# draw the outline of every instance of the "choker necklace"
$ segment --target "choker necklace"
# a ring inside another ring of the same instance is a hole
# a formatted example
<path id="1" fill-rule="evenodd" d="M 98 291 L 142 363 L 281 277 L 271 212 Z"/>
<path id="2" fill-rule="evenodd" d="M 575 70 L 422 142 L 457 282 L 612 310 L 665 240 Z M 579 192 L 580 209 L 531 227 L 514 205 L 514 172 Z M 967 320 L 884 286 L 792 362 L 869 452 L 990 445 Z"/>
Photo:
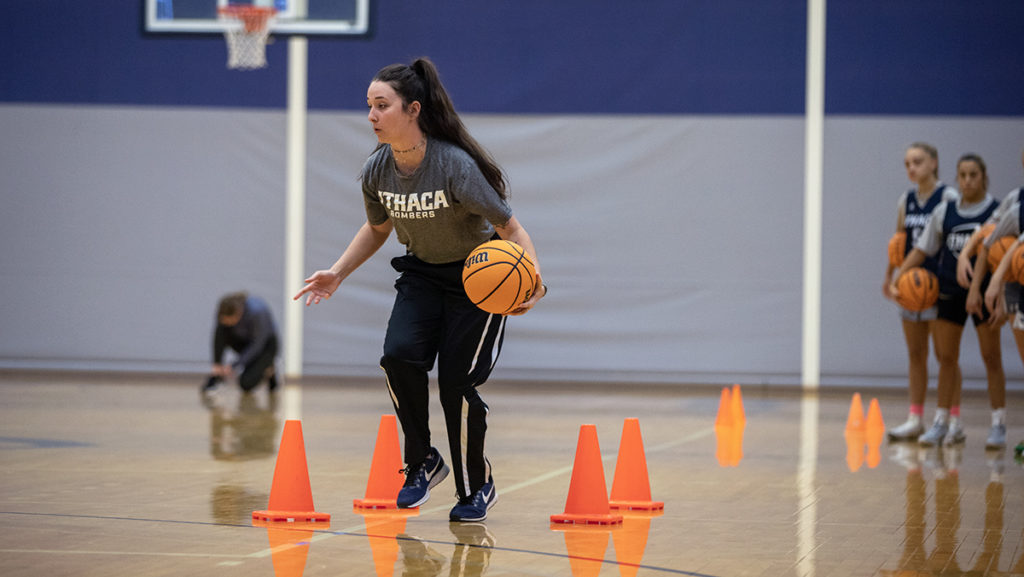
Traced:
<path id="1" fill-rule="evenodd" d="M 408 149 L 404 150 L 396 150 L 392 148 L 393 154 L 404 154 L 412 152 L 420 148 L 426 144 L 426 138 L 423 138 L 418 144 Z"/>

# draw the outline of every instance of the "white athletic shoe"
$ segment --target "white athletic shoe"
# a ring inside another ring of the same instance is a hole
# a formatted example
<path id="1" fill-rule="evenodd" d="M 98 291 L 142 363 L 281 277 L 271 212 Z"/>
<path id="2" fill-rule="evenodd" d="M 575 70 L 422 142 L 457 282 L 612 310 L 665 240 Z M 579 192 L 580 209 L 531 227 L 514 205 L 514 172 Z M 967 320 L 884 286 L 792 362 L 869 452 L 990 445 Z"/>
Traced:
<path id="1" fill-rule="evenodd" d="M 918 443 L 923 446 L 929 447 L 939 445 L 943 442 L 948 431 L 948 423 L 938 418 L 937 417 L 928 431 L 918 437 Z"/>
<path id="2" fill-rule="evenodd" d="M 966 438 L 960 419 L 951 419 L 948 430 L 942 441 L 944 446 L 950 446 L 960 444 L 964 442 Z"/>
<path id="3" fill-rule="evenodd" d="M 986 450 L 997 450 L 1005 448 L 1006 444 L 1006 428 L 1004 424 L 994 424 L 991 428 L 986 443 Z"/>
<path id="4" fill-rule="evenodd" d="M 907 441 L 914 440 L 924 433 L 924 429 L 920 415 L 910 414 L 906 422 L 896 427 L 889 430 L 887 434 L 890 441 Z"/>

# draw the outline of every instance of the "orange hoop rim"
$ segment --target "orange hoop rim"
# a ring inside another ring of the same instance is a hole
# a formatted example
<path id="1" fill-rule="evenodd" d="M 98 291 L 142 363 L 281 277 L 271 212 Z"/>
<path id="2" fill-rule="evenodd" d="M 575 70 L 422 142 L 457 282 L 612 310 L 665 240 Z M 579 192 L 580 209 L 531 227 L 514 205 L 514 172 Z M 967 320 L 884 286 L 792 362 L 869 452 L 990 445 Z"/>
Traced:
<path id="1" fill-rule="evenodd" d="M 276 8 L 272 7 L 249 5 L 230 5 L 218 8 L 218 13 L 226 17 L 235 19 L 242 22 L 247 32 L 252 32 L 265 30 L 269 21 L 277 12 Z"/>

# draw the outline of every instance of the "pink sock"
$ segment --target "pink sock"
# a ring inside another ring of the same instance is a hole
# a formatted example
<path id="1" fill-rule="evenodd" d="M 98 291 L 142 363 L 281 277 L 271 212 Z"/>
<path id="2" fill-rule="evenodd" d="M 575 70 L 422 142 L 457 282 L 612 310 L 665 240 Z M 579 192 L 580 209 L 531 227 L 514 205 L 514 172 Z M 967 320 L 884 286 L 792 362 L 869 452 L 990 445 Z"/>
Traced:
<path id="1" fill-rule="evenodd" d="M 960 416 L 960 407 L 958 406 L 954 406 L 950 408 L 950 416 L 959 418 Z"/>
<path id="2" fill-rule="evenodd" d="M 924 412 L 923 405 L 913 404 L 910 407 L 910 414 L 912 415 L 923 416 Z"/>

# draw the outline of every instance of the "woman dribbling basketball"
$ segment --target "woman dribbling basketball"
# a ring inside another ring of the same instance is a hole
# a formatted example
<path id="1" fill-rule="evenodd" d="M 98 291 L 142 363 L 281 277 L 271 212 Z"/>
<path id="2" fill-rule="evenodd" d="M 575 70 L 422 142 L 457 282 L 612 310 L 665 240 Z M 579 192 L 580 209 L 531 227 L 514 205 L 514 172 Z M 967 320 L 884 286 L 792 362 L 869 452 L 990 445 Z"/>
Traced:
<path id="1" fill-rule="evenodd" d="M 444 413 L 452 467 L 459 501 L 450 512 L 450 521 L 483 521 L 497 498 L 484 446 L 488 408 L 476 390 L 488 377 L 500 351 L 506 317 L 481 311 L 467 298 L 462 285 L 463 262 L 474 248 L 493 237 L 512 241 L 526 249 L 537 269 L 531 297 L 508 314 L 524 314 L 546 293 L 532 240 L 508 207 L 506 179 L 500 167 L 465 129 L 431 61 L 419 58 L 410 65 L 394 64 L 379 70 L 367 90 L 368 119 L 380 143 L 364 165 L 361 180 L 367 220 L 332 268 L 313 273 L 295 299 L 305 295 L 307 305 L 331 297 L 342 281 L 381 247 L 393 230 L 408 253 L 391 261 L 400 275 L 396 283 L 397 294 L 387 328 L 381 365 L 405 439 L 406 481 L 397 498 L 400 508 L 416 507 L 428 500 L 430 492 L 450 471 L 432 442 L 428 422 L 428 374 L 437 359 L 439 392 Z"/>

